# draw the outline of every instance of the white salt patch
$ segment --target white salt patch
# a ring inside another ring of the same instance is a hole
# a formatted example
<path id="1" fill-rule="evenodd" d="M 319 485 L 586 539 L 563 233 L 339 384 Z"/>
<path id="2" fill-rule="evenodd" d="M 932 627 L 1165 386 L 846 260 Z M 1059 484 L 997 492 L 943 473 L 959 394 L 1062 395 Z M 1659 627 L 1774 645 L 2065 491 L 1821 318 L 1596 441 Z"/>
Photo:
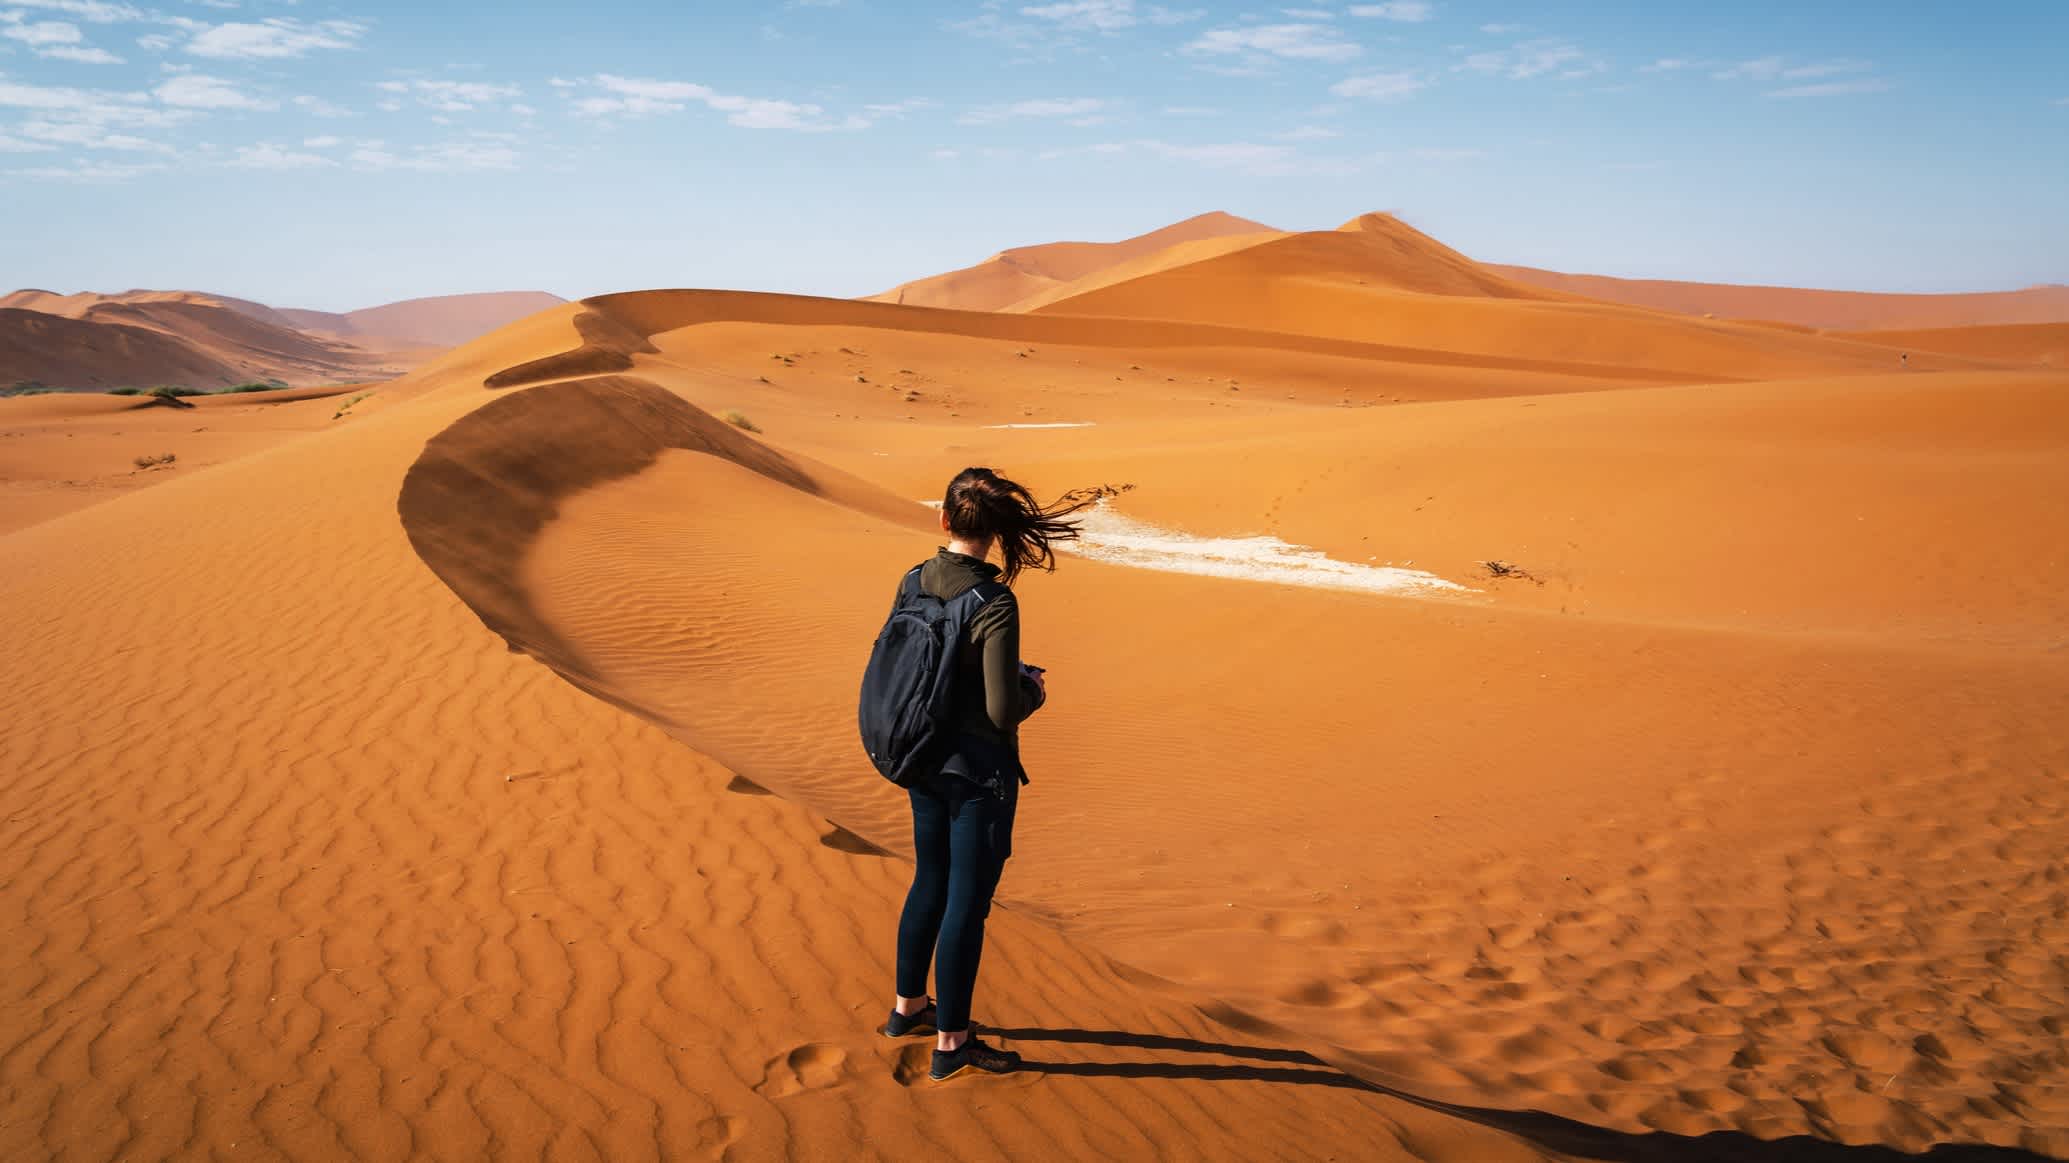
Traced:
<path id="1" fill-rule="evenodd" d="M 1439 591 L 1464 593 L 1472 590 L 1424 571 L 1357 564 L 1331 559 L 1322 552 L 1267 536 L 1207 538 L 1164 529 L 1120 515 L 1103 503 L 1082 515 L 1082 536 L 1075 542 L 1060 543 L 1059 547 L 1089 558 L 1135 567 L 1251 581 L 1395 594 Z"/>
<path id="2" fill-rule="evenodd" d="M 1013 423 L 986 425 L 981 427 L 988 429 L 1061 429 L 1090 427 L 1095 426 L 1094 422 L 1047 422 L 1045 423 Z"/>

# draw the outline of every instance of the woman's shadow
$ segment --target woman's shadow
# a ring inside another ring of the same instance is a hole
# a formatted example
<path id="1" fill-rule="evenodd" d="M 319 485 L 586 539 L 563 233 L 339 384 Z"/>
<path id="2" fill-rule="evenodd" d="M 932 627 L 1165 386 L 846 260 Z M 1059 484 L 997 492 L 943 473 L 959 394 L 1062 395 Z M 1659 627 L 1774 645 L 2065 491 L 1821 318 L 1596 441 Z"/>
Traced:
<path id="1" fill-rule="evenodd" d="M 1920 1155 L 1881 1146 L 1850 1146 L 1804 1135 L 1766 1141 L 1743 1132 L 1723 1131 L 1694 1136 L 1663 1132 L 1633 1133 L 1617 1131 L 1541 1112 L 1500 1110 L 1439 1102 L 1355 1078 L 1300 1050 L 1242 1045 L 1160 1035 L 1070 1028 L 987 1028 L 985 1032 L 1017 1043 L 1038 1042 L 1103 1046 L 1183 1054 L 1207 1054 L 1247 1060 L 1239 1063 L 1209 1063 L 1163 1060 L 1112 1062 L 1052 1062 L 1023 1057 L 1022 1071 L 1057 1076 L 1248 1081 L 1333 1087 L 1382 1094 L 1514 1134 L 1548 1150 L 1584 1158 L 1629 1163 L 1897 1163 L 1927 1159 L 1939 1163 L 2001 1163 L 2044 1161 L 2045 1157 L 2023 1150 L 1972 1144 L 1941 1144 Z"/>

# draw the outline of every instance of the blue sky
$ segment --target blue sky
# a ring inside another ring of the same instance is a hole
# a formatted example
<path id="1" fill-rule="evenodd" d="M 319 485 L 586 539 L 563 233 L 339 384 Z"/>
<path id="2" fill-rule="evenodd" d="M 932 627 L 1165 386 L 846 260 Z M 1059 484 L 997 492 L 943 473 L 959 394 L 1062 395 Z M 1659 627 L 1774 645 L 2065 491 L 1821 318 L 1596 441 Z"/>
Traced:
<path id="1" fill-rule="evenodd" d="M 1901 290 L 1999 290 L 2069 277 L 2069 2 L 1692 3 L 1342 2 L 1270 6 L 1128 0 L 792 0 L 786 3 L 403 4 L 320 0 L 0 0 L 0 284 L 58 289 L 201 288 L 288 306 L 345 309 L 421 294 L 533 287 L 576 296 L 651 286 L 710 286 L 852 296 L 974 261 L 1010 244 L 1124 237 L 1212 208 L 1305 230 L 1386 208 L 1478 258 L 1611 274 Z"/>

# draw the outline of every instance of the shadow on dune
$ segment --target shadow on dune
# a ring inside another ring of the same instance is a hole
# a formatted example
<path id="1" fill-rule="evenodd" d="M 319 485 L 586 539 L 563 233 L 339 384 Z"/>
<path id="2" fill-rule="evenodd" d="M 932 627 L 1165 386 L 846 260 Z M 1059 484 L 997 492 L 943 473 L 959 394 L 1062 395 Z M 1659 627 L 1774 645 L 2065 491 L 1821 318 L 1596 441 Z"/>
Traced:
<path id="1" fill-rule="evenodd" d="M 1022 1067 L 1029 1072 L 1059 1076 L 1254 1081 L 1372 1091 L 1518 1136 L 1543 1149 L 1583 1158 L 1629 1163 L 1890 1163 L 1919 1159 L 1955 1163 L 2018 1163 L 2045 1160 L 2044 1156 L 2013 1148 L 1944 1144 L 1918 1155 L 1880 1146 L 1851 1146 L 1808 1136 L 1766 1140 L 1741 1132 L 1713 1132 L 1695 1137 L 1667 1132 L 1625 1133 L 1541 1112 L 1500 1110 L 1435 1101 L 1362 1080 L 1342 1072 L 1303 1050 L 1250 1046 L 1125 1031 L 1020 1027 L 987 1029 L 986 1033 L 1017 1042 L 1045 1042 L 1115 1047 L 1183 1054 L 1207 1054 L 1283 1065 L 1171 1061 L 1099 1062 L 1047 1062 L 1027 1058 Z"/>

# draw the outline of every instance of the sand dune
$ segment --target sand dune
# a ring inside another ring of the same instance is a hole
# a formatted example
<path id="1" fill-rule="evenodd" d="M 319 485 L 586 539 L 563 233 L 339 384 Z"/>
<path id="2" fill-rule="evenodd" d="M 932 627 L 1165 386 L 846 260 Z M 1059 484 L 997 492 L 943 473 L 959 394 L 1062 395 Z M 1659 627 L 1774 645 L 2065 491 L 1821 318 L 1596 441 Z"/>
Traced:
<path id="1" fill-rule="evenodd" d="M 1616 278 L 1607 276 L 1559 273 L 1526 267 L 1489 264 L 1490 270 L 1518 282 L 1590 298 L 1688 314 L 1747 320 L 1772 320 L 1816 328 L 1846 331 L 1934 329 L 1994 324 L 2069 323 L 2069 287 L 2048 284 L 2016 291 L 1948 294 L 1902 294 Z"/>
<path id="2" fill-rule="evenodd" d="M 371 341 L 390 346 L 450 347 L 465 343 L 524 317 L 565 302 L 560 297 L 545 292 L 523 291 L 448 295 L 406 300 L 343 313 L 344 328 L 322 328 L 363 343 Z M 289 310 L 288 315 L 301 318 L 312 313 Z"/>
<path id="3" fill-rule="evenodd" d="M 2068 611 L 2048 565 L 2069 552 L 2054 500 L 2069 487 L 2069 375 L 1985 356 L 1886 346 L 1570 300 L 1519 287 L 1381 222 L 1161 266 L 1023 314 L 691 290 L 605 296 L 528 315 L 384 388 L 365 413 L 310 433 L 294 413 L 336 401 L 144 409 L 105 397 L 0 401 L 0 450 L 66 464 L 61 444 L 136 439 L 129 424 L 249 425 L 236 457 L 0 535 L 5 812 L 0 827 L 0 1153 L 908 1157 L 955 1124 L 966 1156 L 1437 1159 L 1817 1157 L 1825 1144 L 1983 1144 L 2069 1154 L 2069 910 L 2058 882 L 2069 839 Z M 852 740 L 854 676 L 897 573 L 936 542 L 924 500 L 965 463 L 997 463 L 1041 490 L 1123 483 L 1110 512 L 1181 534 L 1308 546 L 1338 562 L 1419 570 L 1462 586 L 1378 593 L 1179 573 L 1080 555 L 1023 582 L 1027 655 L 1051 669 L 1053 701 L 1026 728 L 1031 774 L 976 1015 L 1039 1068 L 1010 1079 L 926 1086 L 923 1048 L 877 1037 L 909 822 Z"/>
<path id="4" fill-rule="evenodd" d="M 1853 338 L 1907 351 L 1914 349 L 2020 364 L 2033 364 L 2051 367 L 2069 367 L 2069 323 L 2049 323 L 1958 327 L 1902 331 L 1860 332 Z"/>
<path id="5" fill-rule="evenodd" d="M 1387 216 L 1370 214 L 1334 231 L 1294 234 L 1046 303 L 1039 313 L 1194 321 L 1376 343 L 1405 344 L 1466 355 L 1535 358 L 1681 377 L 1740 379 L 1890 370 L 1898 353 L 1867 344 L 1574 299 L 1511 282 Z M 1934 367 L 1962 366 L 1946 357 L 1939 357 Z"/>
<path id="6" fill-rule="evenodd" d="M 275 309 L 256 302 L 200 292 L 135 290 L 116 294 L 85 292 L 67 295 L 30 288 L 0 297 L 0 385 L 29 381 L 67 389 L 172 384 L 202 388 L 270 378 L 297 385 L 394 376 L 435 354 L 562 301 L 540 292 L 446 296 L 395 303 L 344 314 Z"/>
<path id="7" fill-rule="evenodd" d="M 1220 212 L 1211 212 L 1117 243 L 1062 242 L 1009 249 L 971 267 L 910 282 L 869 298 L 876 301 L 967 310 L 999 310 L 1096 271 L 1179 244 L 1222 237 L 1276 234 L 1271 227 Z"/>

